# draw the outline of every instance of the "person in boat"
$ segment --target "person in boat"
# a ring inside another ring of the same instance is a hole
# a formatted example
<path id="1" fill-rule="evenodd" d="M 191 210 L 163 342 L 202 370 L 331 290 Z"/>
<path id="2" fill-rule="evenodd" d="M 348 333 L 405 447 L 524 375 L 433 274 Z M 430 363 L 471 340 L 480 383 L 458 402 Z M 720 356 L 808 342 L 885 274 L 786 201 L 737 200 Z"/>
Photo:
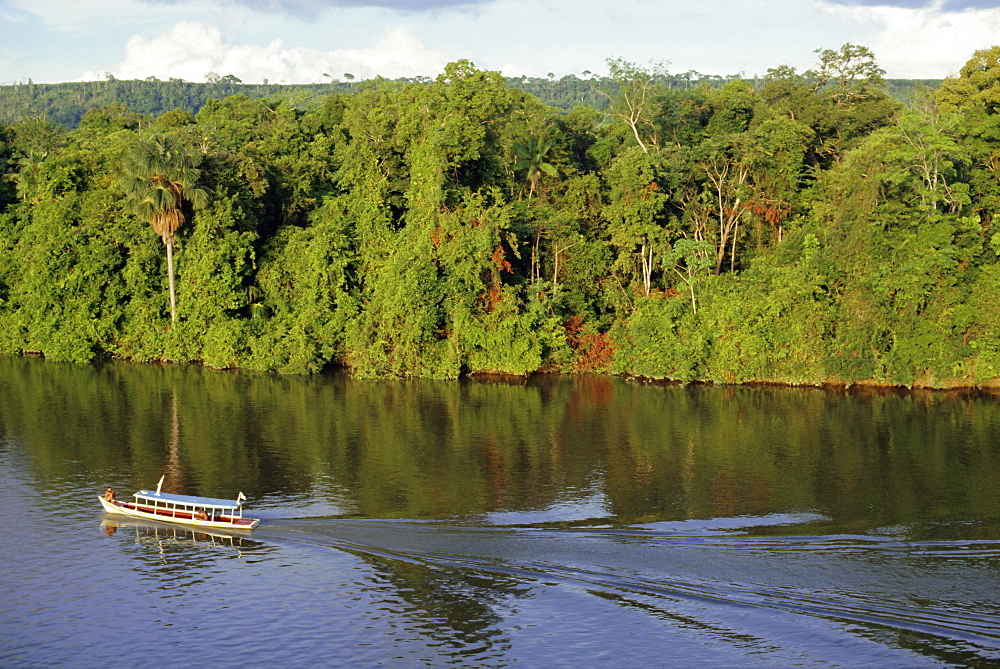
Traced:
<path id="1" fill-rule="evenodd" d="M 199 520 L 208 520 L 209 518 L 204 508 L 199 508 L 194 517 Z"/>
<path id="2" fill-rule="evenodd" d="M 104 494 L 104 499 L 109 502 L 116 502 L 116 496 L 113 488 L 109 486 L 106 490 Z"/>

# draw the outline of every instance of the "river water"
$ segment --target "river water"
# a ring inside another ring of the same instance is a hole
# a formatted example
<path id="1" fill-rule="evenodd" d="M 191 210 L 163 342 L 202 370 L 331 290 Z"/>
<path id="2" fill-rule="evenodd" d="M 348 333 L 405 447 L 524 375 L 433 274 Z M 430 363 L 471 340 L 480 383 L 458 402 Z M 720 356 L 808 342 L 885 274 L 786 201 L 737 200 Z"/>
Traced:
<path id="1" fill-rule="evenodd" d="M 5 521 L 0 553 L 0 666 L 210 665 L 585 666 L 861 666 L 1000 665 L 1000 398 L 989 395 L 650 385 L 603 377 L 365 383 L 339 375 L 296 378 L 129 364 L 82 366 L 0 357 L 0 513 Z M 109 484 L 124 498 L 163 477 L 166 491 L 215 497 L 247 496 L 247 514 L 263 519 L 253 532 L 226 536 L 104 516 L 95 497 Z"/>

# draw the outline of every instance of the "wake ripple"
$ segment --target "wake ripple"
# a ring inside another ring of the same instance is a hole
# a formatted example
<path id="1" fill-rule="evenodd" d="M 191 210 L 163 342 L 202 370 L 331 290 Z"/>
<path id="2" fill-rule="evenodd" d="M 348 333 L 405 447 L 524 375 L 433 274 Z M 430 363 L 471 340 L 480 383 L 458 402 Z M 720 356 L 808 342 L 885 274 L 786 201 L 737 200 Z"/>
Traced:
<path id="1" fill-rule="evenodd" d="M 636 528 L 559 529 L 522 527 L 504 528 L 416 522 L 341 520 L 272 521 L 254 534 L 257 539 L 300 542 L 427 568 L 473 572 L 487 578 L 515 579 L 537 594 L 548 589 L 573 589 L 678 624 L 763 652 L 815 634 L 817 625 L 843 642 L 843 635 L 900 651 L 912 652 L 916 648 L 923 659 L 959 663 L 1000 662 L 1000 606 L 996 594 L 1000 564 L 1000 541 L 905 541 L 895 537 L 841 535 L 755 537 L 708 526 L 689 531 L 661 524 Z"/>

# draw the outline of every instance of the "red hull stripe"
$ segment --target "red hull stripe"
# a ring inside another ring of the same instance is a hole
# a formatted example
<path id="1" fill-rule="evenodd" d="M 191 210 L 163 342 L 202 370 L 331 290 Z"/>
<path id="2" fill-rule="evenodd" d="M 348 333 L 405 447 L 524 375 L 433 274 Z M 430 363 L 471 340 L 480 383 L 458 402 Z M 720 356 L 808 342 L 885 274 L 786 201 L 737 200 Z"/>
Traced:
<path id="1" fill-rule="evenodd" d="M 128 503 L 116 502 L 117 505 L 152 515 L 168 518 L 192 519 L 194 514 L 184 511 L 174 511 L 170 509 L 158 507 L 139 506 L 132 503 Z M 249 525 L 253 523 L 254 519 L 240 518 L 234 518 L 226 516 L 218 516 L 215 518 L 208 518 L 217 522 L 225 522 L 234 525 Z"/>

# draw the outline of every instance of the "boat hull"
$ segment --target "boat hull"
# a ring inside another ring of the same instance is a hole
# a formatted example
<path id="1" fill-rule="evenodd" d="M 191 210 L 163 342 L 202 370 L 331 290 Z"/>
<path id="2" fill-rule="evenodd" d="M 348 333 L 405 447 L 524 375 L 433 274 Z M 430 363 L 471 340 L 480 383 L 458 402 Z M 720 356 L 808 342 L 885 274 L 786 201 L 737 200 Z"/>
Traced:
<path id="1" fill-rule="evenodd" d="M 191 514 L 165 508 L 157 508 L 149 507 L 132 502 L 126 502 L 118 501 L 110 502 L 101 496 L 97 496 L 105 512 L 115 514 L 192 526 L 219 528 L 230 530 L 249 530 L 255 528 L 259 523 L 259 519 L 222 516 L 222 520 L 200 519 Z"/>

